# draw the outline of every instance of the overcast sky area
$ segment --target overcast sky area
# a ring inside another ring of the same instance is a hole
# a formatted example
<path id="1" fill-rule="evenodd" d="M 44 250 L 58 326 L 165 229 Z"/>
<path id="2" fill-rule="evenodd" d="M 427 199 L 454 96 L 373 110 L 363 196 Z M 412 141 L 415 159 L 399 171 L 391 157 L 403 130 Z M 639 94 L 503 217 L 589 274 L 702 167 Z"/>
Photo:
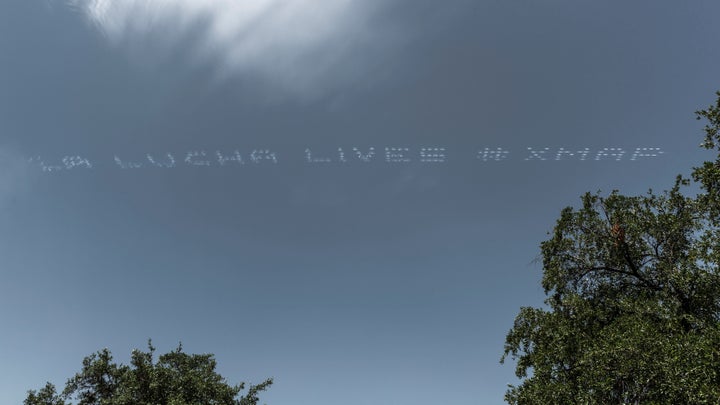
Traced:
<path id="1" fill-rule="evenodd" d="M 275 377 L 275 384 L 261 399 L 269 405 L 456 405 L 501 404 L 507 384 L 516 384 L 513 361 L 500 365 L 505 336 L 521 306 L 542 306 L 540 247 L 564 206 L 577 205 L 583 192 L 617 190 L 632 195 L 671 187 L 675 176 L 714 156 L 698 147 L 704 135 L 692 112 L 711 104 L 720 85 L 720 3 L 714 0 L 675 1 L 266 0 L 2 0 L 0 10 L 0 404 L 20 404 L 29 389 L 40 389 L 48 380 L 60 386 L 81 367 L 82 358 L 106 346 L 125 364 L 133 348 L 145 349 L 149 337 L 162 354 L 181 342 L 188 353 L 215 353 L 221 374 L 234 383 Z"/>

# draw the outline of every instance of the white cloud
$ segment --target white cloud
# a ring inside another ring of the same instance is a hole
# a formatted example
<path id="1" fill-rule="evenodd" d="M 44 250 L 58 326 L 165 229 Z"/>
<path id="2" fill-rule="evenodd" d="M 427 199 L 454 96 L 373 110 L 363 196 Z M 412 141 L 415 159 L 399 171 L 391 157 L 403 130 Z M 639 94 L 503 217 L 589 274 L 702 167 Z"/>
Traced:
<path id="1" fill-rule="evenodd" d="M 355 76 L 358 68 L 374 56 L 376 51 L 392 42 L 390 31 L 369 23 L 381 4 L 386 6 L 394 0 L 66 0 L 79 9 L 113 44 L 147 50 L 141 53 L 149 64 L 162 57 L 160 49 L 170 54 L 179 49 L 188 49 L 196 60 L 205 64 L 210 59 L 218 68 L 218 73 L 224 77 L 238 75 L 260 79 L 272 86 L 296 92 L 307 92 L 326 85 L 335 80 Z"/>

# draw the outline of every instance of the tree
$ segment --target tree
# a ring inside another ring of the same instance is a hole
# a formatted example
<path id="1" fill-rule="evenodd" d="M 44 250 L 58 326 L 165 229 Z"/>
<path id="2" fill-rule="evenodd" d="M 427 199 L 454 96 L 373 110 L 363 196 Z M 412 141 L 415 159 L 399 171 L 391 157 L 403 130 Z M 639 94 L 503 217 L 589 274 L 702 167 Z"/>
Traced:
<path id="1" fill-rule="evenodd" d="M 625 196 L 615 191 L 606 196 L 595 193 L 584 194 L 581 208 L 564 208 L 549 239 L 541 244 L 546 308 L 522 307 L 506 339 L 502 363 L 510 356 L 516 362 L 516 375 L 522 380 L 519 386 L 509 386 L 505 399 L 510 404 L 720 404 L 720 209 L 720 91 L 717 104 L 696 112 L 698 119 L 706 119 L 704 148 L 719 151 L 716 159 L 692 170 L 692 179 L 699 187 L 699 192 L 691 197 L 682 193 L 692 182 L 678 175 L 671 190 L 656 194 L 651 190 L 643 196 Z"/>
<path id="2" fill-rule="evenodd" d="M 180 344 L 176 350 L 160 356 L 157 362 L 153 361 L 155 349 L 148 341 L 148 353 L 135 349 L 132 353 L 130 366 L 115 363 L 109 350 L 104 349 L 85 358 L 80 372 L 68 380 L 62 393 L 58 394 L 54 385 L 50 383 L 38 391 L 29 391 L 23 405 L 71 405 L 70 400 L 75 399 L 78 405 L 257 405 L 259 400 L 258 395 L 272 384 L 272 378 L 260 384 L 250 386 L 246 395 L 236 398 L 244 388 L 244 383 L 234 386 L 228 385 L 223 377 L 215 372 L 216 362 L 212 354 L 190 355 L 183 352 Z"/>

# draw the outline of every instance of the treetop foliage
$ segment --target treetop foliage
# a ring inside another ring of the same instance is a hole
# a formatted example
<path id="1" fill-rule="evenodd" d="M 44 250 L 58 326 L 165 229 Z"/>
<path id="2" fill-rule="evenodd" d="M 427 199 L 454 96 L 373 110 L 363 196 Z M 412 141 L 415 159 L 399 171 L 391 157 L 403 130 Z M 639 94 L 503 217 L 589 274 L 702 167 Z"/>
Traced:
<path id="1" fill-rule="evenodd" d="M 71 399 L 78 400 L 77 405 L 257 405 L 259 400 L 258 395 L 272 384 L 272 378 L 260 384 L 250 386 L 246 395 L 238 397 L 245 387 L 244 382 L 234 386 L 228 385 L 223 377 L 215 372 L 216 362 L 212 354 L 185 354 L 180 344 L 174 351 L 161 355 L 156 362 L 154 356 L 155 349 L 149 340 L 147 353 L 136 349 L 132 352 L 130 366 L 115 363 L 109 349 L 103 349 L 85 358 L 80 372 L 68 380 L 62 393 L 58 393 L 54 385 L 50 383 L 38 391 L 29 391 L 23 405 L 72 405 Z"/>
<path id="2" fill-rule="evenodd" d="M 704 149 L 718 149 L 717 159 L 692 169 L 692 178 L 702 189 L 697 196 L 688 196 L 682 193 L 691 180 L 678 175 L 671 190 L 639 196 L 626 196 L 614 191 L 605 197 L 598 193 L 585 193 L 580 208 L 564 208 L 549 239 L 541 244 L 546 309 L 522 307 L 507 337 L 501 363 L 510 355 L 516 362 L 516 375 L 523 380 L 519 386 L 510 386 L 505 400 L 513 404 L 660 404 L 699 404 L 720 402 L 720 186 L 720 91 L 717 104 L 696 112 L 698 119 L 706 119 Z"/>

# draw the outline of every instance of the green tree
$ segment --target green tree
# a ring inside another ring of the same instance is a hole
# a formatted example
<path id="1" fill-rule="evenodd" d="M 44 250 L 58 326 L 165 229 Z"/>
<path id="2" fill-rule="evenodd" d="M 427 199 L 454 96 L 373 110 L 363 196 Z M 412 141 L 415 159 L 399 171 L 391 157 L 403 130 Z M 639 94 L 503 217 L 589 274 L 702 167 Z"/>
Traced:
<path id="1" fill-rule="evenodd" d="M 519 386 L 510 386 L 504 399 L 512 404 L 720 404 L 720 202 L 720 91 L 717 103 L 696 113 L 698 119 L 706 119 L 704 148 L 718 151 L 716 159 L 692 170 L 692 178 L 700 191 L 690 197 L 682 192 L 692 182 L 679 175 L 670 190 L 657 194 L 651 191 L 641 196 L 625 196 L 615 191 L 605 197 L 597 193 L 584 194 L 580 208 L 564 208 L 548 240 L 541 244 L 543 271 L 542 285 L 546 293 L 545 308 L 522 307 L 507 337 L 501 363 L 509 357 L 516 361 L 516 375 L 522 380 Z"/>
<path id="2" fill-rule="evenodd" d="M 258 395 L 272 384 L 272 378 L 260 384 L 250 386 L 246 395 L 238 397 L 244 388 L 244 383 L 234 386 L 228 385 L 223 377 L 215 372 L 216 362 L 212 354 L 190 355 L 183 352 L 180 344 L 176 350 L 160 356 L 156 363 L 154 359 L 155 348 L 148 342 L 148 352 L 133 350 L 130 365 L 116 364 L 109 350 L 104 349 L 85 358 L 80 372 L 68 380 L 62 393 L 57 393 L 54 385 L 50 383 L 38 391 L 29 391 L 23 405 L 71 405 L 71 400 L 76 400 L 78 405 L 257 405 L 259 400 Z"/>

